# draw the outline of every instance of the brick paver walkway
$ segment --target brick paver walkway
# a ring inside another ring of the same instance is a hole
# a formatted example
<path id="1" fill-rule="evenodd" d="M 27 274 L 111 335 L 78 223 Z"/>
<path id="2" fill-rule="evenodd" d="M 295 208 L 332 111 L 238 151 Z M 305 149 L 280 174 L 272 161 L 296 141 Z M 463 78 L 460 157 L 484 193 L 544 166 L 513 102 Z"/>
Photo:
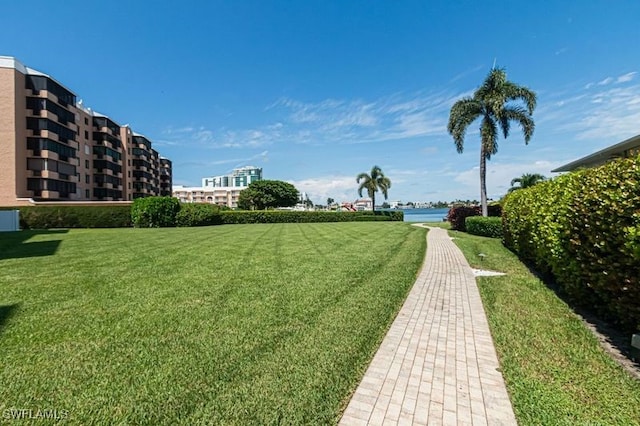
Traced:
<path id="1" fill-rule="evenodd" d="M 460 251 L 454 244 L 443 229 L 431 228 L 427 237 L 427 252 L 422 271 L 354 394 L 340 422 L 341 425 L 378 425 L 382 424 L 429 425 L 517 425 L 501 373 L 486 317 L 472 270 Z"/>

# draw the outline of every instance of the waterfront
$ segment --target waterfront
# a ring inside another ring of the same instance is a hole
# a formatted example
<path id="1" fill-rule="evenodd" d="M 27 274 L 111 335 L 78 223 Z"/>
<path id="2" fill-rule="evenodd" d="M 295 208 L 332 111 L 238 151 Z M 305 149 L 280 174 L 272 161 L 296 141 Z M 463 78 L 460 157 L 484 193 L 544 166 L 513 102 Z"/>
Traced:
<path id="1" fill-rule="evenodd" d="M 412 209 L 403 209 L 404 213 L 404 222 L 442 222 L 444 217 L 446 217 L 449 210 L 448 208 L 416 208 Z"/>

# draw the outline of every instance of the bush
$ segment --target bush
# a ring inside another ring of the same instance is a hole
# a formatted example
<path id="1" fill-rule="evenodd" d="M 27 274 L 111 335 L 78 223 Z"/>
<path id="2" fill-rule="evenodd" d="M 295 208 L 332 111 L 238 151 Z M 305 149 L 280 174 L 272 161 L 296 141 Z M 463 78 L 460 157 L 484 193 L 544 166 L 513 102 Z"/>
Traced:
<path id="1" fill-rule="evenodd" d="M 640 329 L 640 157 L 632 159 L 618 160 L 597 168 L 584 170 L 561 176 L 551 181 L 511 193 L 505 199 L 503 221 L 505 244 L 524 259 L 533 263 L 540 271 L 552 274 L 560 287 L 577 303 L 593 306 L 602 314 L 631 329 Z"/>
<path id="2" fill-rule="evenodd" d="M 111 205 L 101 206 L 25 206 L 6 208 L 1 208 L 4 210 L 20 210 L 20 225 L 21 229 L 77 228 L 110 228 L 129 227 L 132 225 L 131 218 L 131 205 L 123 205 L 115 206 Z"/>
<path id="3" fill-rule="evenodd" d="M 450 209 L 447 215 L 447 219 L 451 225 L 451 229 L 459 231 L 466 232 L 466 224 L 465 222 L 467 217 L 476 216 L 482 216 L 481 206 L 475 206 L 471 207 L 465 206 L 457 206 Z M 488 206 L 488 217 L 497 217 L 501 216 L 501 206 L 496 204 Z"/>
<path id="4" fill-rule="evenodd" d="M 179 211 L 181 206 L 178 199 L 171 197 L 147 197 L 135 199 L 131 209 L 131 218 L 135 227 L 170 227 L 176 225 L 176 216 Z"/>
<path id="5" fill-rule="evenodd" d="M 472 216 L 466 218 L 465 223 L 466 229 L 469 234 L 495 238 L 501 238 L 503 234 L 502 229 L 502 219 L 499 217 L 492 217 Z"/>
<path id="6" fill-rule="evenodd" d="M 383 211 L 372 213 L 374 212 L 337 212 L 315 211 L 290 211 L 268 210 L 261 210 L 257 211 L 224 211 L 220 214 L 223 224 L 230 224 L 265 223 L 301 223 L 326 222 L 371 221 L 403 221 L 403 212 L 393 212 Z"/>
<path id="7" fill-rule="evenodd" d="M 181 227 L 205 226 L 218 225 L 223 223 L 220 213 L 221 209 L 219 206 L 210 204 L 190 203 L 182 204 L 180 210 L 176 216 L 176 226 Z"/>

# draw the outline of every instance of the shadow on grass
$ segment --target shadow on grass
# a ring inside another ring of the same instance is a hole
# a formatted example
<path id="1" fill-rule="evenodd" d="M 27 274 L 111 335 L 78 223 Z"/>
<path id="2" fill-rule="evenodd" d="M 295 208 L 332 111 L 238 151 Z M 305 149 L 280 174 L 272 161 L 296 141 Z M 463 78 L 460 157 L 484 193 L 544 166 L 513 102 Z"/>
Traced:
<path id="1" fill-rule="evenodd" d="M 9 259 L 49 256 L 55 254 L 62 240 L 54 240 L 31 242 L 26 242 L 35 235 L 62 234 L 67 233 L 69 230 L 25 230 L 23 231 L 9 232 L 0 234 L 0 260 Z"/>
<path id="2" fill-rule="evenodd" d="M 15 313 L 19 305 L 20 304 L 14 304 L 10 305 L 3 305 L 5 306 L 0 305 L 0 332 L 1 334 L 3 329 L 5 325 L 5 324 Z"/>
<path id="3" fill-rule="evenodd" d="M 601 345 L 609 355 L 631 374 L 640 380 L 640 362 L 633 361 L 631 353 L 631 339 L 632 331 L 623 329 L 604 319 L 598 313 L 586 306 L 577 303 L 566 294 L 551 274 L 543 274 L 536 270 L 533 265 L 523 261 L 523 263 L 534 276 L 535 276 L 573 311 L 585 324 L 595 336 Z"/>

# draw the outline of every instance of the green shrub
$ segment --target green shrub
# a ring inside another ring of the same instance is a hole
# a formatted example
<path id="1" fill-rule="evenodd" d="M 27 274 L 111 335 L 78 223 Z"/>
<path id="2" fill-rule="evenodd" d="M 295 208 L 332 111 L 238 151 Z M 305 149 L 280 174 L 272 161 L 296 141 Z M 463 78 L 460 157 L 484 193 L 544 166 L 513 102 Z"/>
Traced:
<path id="1" fill-rule="evenodd" d="M 314 211 L 291 211 L 269 210 L 241 211 L 224 211 L 220 213 L 222 224 L 272 223 L 301 223 L 324 222 L 372 221 L 403 221 L 403 212 L 390 212 L 386 211 L 376 212 L 340 212 Z"/>
<path id="2" fill-rule="evenodd" d="M 502 230 L 502 219 L 499 217 L 492 217 L 472 216 L 466 218 L 465 223 L 466 230 L 469 234 L 495 238 L 501 238 L 503 233 Z"/>
<path id="3" fill-rule="evenodd" d="M 551 273 L 562 289 L 576 302 L 594 307 L 606 316 L 616 320 L 625 327 L 640 329 L 640 240 L 638 230 L 640 226 L 640 157 L 630 159 L 618 160 L 597 168 L 578 171 L 529 188 L 513 192 L 506 197 L 504 205 L 503 223 L 505 244 L 524 259 L 530 261 L 542 272 Z"/>
<path id="4" fill-rule="evenodd" d="M 223 223 L 220 213 L 221 209 L 219 206 L 210 204 L 194 203 L 186 203 L 181 205 L 180 211 L 176 214 L 176 226 L 182 227 L 205 226 L 218 225 Z"/>
<path id="5" fill-rule="evenodd" d="M 171 197 L 147 197 L 135 199 L 131 209 L 131 218 L 135 227 L 170 227 L 176 225 L 176 216 L 179 211 L 181 206 L 178 199 Z"/>
<path id="6" fill-rule="evenodd" d="M 2 210 L 20 210 L 20 225 L 21 229 L 77 228 L 110 228 L 129 227 L 132 225 L 131 218 L 131 205 L 117 205 L 119 206 L 107 205 L 103 206 L 98 205 L 94 206 L 25 206 L 6 208 L 2 208 Z"/>
<path id="7" fill-rule="evenodd" d="M 451 229 L 459 231 L 466 232 L 466 218 L 473 216 L 481 216 L 482 214 L 480 206 L 455 206 L 450 209 L 447 215 L 447 219 L 451 225 Z M 501 216 L 501 206 L 497 204 L 488 205 L 488 217 L 497 217 Z"/>

